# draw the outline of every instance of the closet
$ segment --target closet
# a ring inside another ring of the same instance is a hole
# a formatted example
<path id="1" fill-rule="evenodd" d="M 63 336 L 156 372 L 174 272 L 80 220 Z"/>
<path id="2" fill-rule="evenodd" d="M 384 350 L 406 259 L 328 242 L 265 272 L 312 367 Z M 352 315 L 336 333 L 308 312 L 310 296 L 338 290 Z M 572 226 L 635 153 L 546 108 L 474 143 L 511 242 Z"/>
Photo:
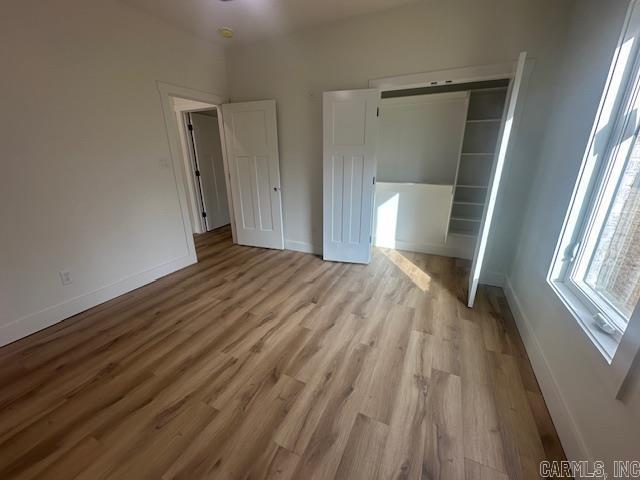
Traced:
<path id="1" fill-rule="evenodd" d="M 381 100 L 377 152 L 377 177 L 374 217 L 374 244 L 378 246 L 472 259 L 485 205 L 495 152 L 503 117 L 508 85 L 508 79 L 491 81 L 420 88 L 402 89 L 383 92 Z"/>
<path id="2" fill-rule="evenodd" d="M 469 275 L 468 306 L 472 307 L 482 271 L 503 171 L 509 156 L 518 100 L 526 69 L 528 76 L 533 66 L 522 51 L 515 62 L 412 74 L 370 80 L 368 89 L 323 92 L 323 259 L 333 261 L 370 263 L 372 244 L 406 250 L 473 259 Z"/>

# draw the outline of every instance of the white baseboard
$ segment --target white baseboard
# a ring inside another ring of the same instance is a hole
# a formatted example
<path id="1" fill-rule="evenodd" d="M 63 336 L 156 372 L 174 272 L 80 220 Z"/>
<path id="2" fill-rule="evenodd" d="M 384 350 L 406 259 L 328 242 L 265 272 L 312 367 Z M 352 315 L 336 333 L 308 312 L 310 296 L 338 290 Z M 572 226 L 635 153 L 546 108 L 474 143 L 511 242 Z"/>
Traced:
<path id="1" fill-rule="evenodd" d="M 588 460 L 592 459 L 591 455 L 561 392 L 557 381 L 550 367 L 529 320 L 512 286 L 509 278 L 507 276 L 504 289 L 507 300 L 516 322 L 517 327 L 524 344 L 543 395 L 568 460 Z"/>
<path id="2" fill-rule="evenodd" d="M 445 245 L 436 245 L 422 244 L 400 241 L 395 241 L 395 249 L 429 254 L 461 258 L 467 258 L 467 250 L 453 246 Z M 322 255 L 322 249 L 317 247 L 310 243 L 285 239 L 285 249 L 307 253 L 312 253 L 318 255 Z M 480 283 L 482 284 L 501 287 L 505 287 L 505 274 L 498 272 L 483 272 L 481 276 Z M 375 236 L 374 238 L 374 246 L 375 244 Z"/>
<path id="3" fill-rule="evenodd" d="M 39 311 L 19 318 L 8 324 L 0 327 L 0 347 L 44 329 L 74 315 L 157 280 L 157 279 L 197 262 L 196 256 L 186 255 L 150 269 L 133 275 L 112 284 Z"/>
<path id="4" fill-rule="evenodd" d="M 468 253 L 466 249 L 447 245 L 438 245 L 422 244 L 400 241 L 395 241 L 395 249 L 438 255 L 460 258 L 469 258 Z M 285 242 L 285 249 L 307 253 L 312 253 L 318 255 L 322 255 L 322 248 L 310 243 L 286 239 Z M 501 276 L 501 279 L 496 279 L 499 277 L 493 277 L 482 283 L 499 286 L 504 286 L 504 276 L 501 274 L 495 274 Z M 375 246 L 386 247 L 383 245 L 376 245 L 374 236 L 373 241 Z"/>
<path id="5" fill-rule="evenodd" d="M 318 255 L 322 255 L 322 249 L 310 243 L 286 239 L 285 242 L 285 249 L 307 253 L 312 253 Z"/>
<path id="6" fill-rule="evenodd" d="M 505 276 L 503 273 L 490 271 L 486 272 L 482 271 L 480 277 L 479 283 L 481 284 L 500 287 L 505 287 Z"/>
<path id="7" fill-rule="evenodd" d="M 444 244 L 424 244 L 408 242 L 397 240 L 396 239 L 394 248 L 398 250 L 404 250 L 414 252 L 453 257 L 460 258 L 468 258 L 468 252 L 464 249 Z M 386 247 L 386 245 L 378 245 L 374 236 L 374 245 L 382 247 Z"/>

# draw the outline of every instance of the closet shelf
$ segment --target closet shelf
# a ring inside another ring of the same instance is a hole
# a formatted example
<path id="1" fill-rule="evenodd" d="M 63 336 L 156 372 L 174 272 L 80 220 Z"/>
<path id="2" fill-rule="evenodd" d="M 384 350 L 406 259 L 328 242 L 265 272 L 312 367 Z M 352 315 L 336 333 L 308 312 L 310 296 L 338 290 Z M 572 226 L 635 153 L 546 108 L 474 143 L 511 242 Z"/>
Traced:
<path id="1" fill-rule="evenodd" d="M 471 93 L 476 96 L 482 96 L 480 95 L 496 92 L 502 92 L 502 91 L 506 92 L 508 87 L 506 86 L 499 86 L 497 87 L 475 89 L 471 90 Z"/>
<path id="2" fill-rule="evenodd" d="M 480 222 L 481 220 L 480 218 L 476 218 L 460 217 L 451 217 L 451 220 L 463 221 L 470 222 Z"/>
<path id="3" fill-rule="evenodd" d="M 480 206 L 484 206 L 484 202 L 476 202 L 462 201 L 458 201 L 454 200 L 453 203 L 456 205 L 467 205 Z"/>
<path id="4" fill-rule="evenodd" d="M 450 229 L 449 232 L 450 235 L 460 236 L 461 237 L 476 238 L 478 234 L 461 231 L 457 231 L 454 229 Z"/>
<path id="5" fill-rule="evenodd" d="M 496 153 L 492 152 L 462 152 L 461 155 L 464 156 L 492 156 Z"/>
<path id="6" fill-rule="evenodd" d="M 485 119 L 469 119 L 465 122 L 468 123 L 490 123 L 499 122 L 503 119 L 499 118 L 489 118 Z"/>
<path id="7" fill-rule="evenodd" d="M 458 184 L 457 183 L 456 188 L 460 187 L 461 188 L 467 188 L 484 189 L 488 188 L 487 185 L 478 185 L 462 184 Z"/>

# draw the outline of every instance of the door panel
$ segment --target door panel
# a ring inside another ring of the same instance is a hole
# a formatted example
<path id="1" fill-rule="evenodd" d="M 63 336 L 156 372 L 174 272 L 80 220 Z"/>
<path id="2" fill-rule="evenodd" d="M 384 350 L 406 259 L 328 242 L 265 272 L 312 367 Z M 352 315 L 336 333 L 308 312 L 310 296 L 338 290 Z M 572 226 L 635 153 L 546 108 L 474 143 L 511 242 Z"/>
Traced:
<path id="1" fill-rule="evenodd" d="M 240 224 L 240 228 L 253 230 L 256 226 L 255 215 L 255 207 L 253 203 L 253 179 L 251 175 L 245 175 L 241 172 L 250 172 L 252 169 L 252 161 L 249 157 L 241 156 L 236 156 L 236 174 L 239 191 L 239 204 L 242 222 Z"/>
<path id="2" fill-rule="evenodd" d="M 200 175 L 200 183 L 202 191 L 202 199 L 206 215 L 205 219 L 207 231 L 226 225 L 230 223 L 228 200 L 224 172 L 222 152 L 222 147 L 218 125 L 218 118 L 198 113 L 191 113 L 190 118 L 193 129 L 193 137 L 194 149 Z"/>
<path id="3" fill-rule="evenodd" d="M 374 194 L 375 190 L 374 182 L 376 169 L 375 148 L 377 129 L 377 108 L 379 100 L 379 91 L 374 89 L 349 91 L 325 92 L 323 98 L 324 149 L 323 162 L 323 212 L 324 216 L 323 237 L 323 256 L 325 260 L 365 263 L 370 262 Z"/>
<path id="4" fill-rule="evenodd" d="M 510 145 L 512 129 L 516 110 L 516 106 L 524 73 L 526 58 L 526 52 L 522 52 L 518 60 L 515 74 L 510 84 L 506 102 L 501 130 L 496 146 L 496 153 L 489 182 L 486 200 L 477 240 L 475 253 L 469 278 L 468 307 L 473 307 L 486 251 L 487 242 L 491 227 L 496 204 L 497 195 L 505 163 Z"/>
<path id="5" fill-rule="evenodd" d="M 231 181 L 231 187 L 238 243 L 251 246 L 284 249 L 280 184 L 279 159 L 277 141 L 276 109 L 274 100 L 227 104 L 222 105 L 225 136 Z"/>
<path id="6" fill-rule="evenodd" d="M 273 183 L 271 179 L 269 168 L 269 161 L 268 157 L 258 156 L 255 159 L 256 164 L 255 169 L 256 173 L 257 197 L 257 211 L 259 215 L 260 229 L 267 231 L 272 231 L 274 227 L 272 206 L 270 199 Z"/>

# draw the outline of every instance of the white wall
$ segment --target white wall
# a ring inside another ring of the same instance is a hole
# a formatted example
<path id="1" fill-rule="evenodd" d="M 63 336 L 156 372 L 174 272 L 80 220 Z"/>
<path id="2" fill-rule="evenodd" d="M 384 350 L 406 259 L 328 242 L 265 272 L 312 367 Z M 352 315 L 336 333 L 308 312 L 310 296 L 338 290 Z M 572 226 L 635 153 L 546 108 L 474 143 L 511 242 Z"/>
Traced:
<path id="1" fill-rule="evenodd" d="M 277 102 L 284 213 L 285 238 L 321 252 L 322 234 L 322 130 L 321 96 L 323 91 L 360 88 L 367 88 L 370 79 L 394 75 L 516 60 L 520 50 L 526 50 L 538 61 L 525 99 L 529 110 L 521 130 L 525 132 L 517 142 L 528 147 L 517 161 L 526 165 L 537 151 L 537 138 L 543 126 L 543 117 L 549 104 L 549 90 L 540 88 L 551 71 L 551 60 L 562 40 L 570 2 L 562 0 L 460 0 L 440 1 L 430 0 L 385 12 L 352 19 L 343 22 L 244 46 L 230 47 L 226 53 L 230 94 L 235 101 L 275 98 Z M 519 187 L 512 190 L 505 188 L 507 212 L 499 211 L 498 240 L 491 243 L 487 269 L 504 272 L 508 263 L 513 223 L 518 221 L 526 191 Z"/>
<path id="2" fill-rule="evenodd" d="M 541 138 L 542 148 L 529 204 L 510 274 L 509 297 L 543 391 L 568 456 L 573 459 L 589 458 L 594 460 L 637 459 L 640 452 L 640 391 L 637 361 L 631 384 L 625 396 L 619 402 L 607 387 L 608 370 L 605 360 L 555 295 L 545 280 L 582 159 L 626 9 L 627 1 L 581 0 L 575 4 L 571 17 L 567 47 L 553 83 L 556 87 L 555 108 L 550 112 L 547 131 Z"/>
<path id="3" fill-rule="evenodd" d="M 0 238 L 0 344 L 42 327 L 79 307 L 116 291 L 133 287 L 147 272 L 158 273 L 178 266 L 185 257 L 187 247 L 156 80 L 221 94 L 226 90 L 223 49 L 195 38 L 118 1 L 53 0 L 49 1 L 26 0 L 4 3 L 0 23 L 0 53 L 2 96 L 0 143 L 2 147 L 2 174 L 0 178 L 0 217 L 3 223 Z M 74 283 L 63 288 L 57 274 L 65 268 L 72 272 Z"/>
<path id="4" fill-rule="evenodd" d="M 445 185 L 377 182 L 374 212 L 374 242 L 375 246 L 469 259 L 473 257 L 475 243 L 474 238 L 450 234 L 445 242 L 452 200 L 453 184 Z"/>
<path id="5" fill-rule="evenodd" d="M 384 182 L 405 182 L 453 185 L 461 147 L 467 112 L 467 93 L 463 92 L 449 93 L 382 99 L 380 103 L 380 121 L 377 148 L 377 180 Z"/>

